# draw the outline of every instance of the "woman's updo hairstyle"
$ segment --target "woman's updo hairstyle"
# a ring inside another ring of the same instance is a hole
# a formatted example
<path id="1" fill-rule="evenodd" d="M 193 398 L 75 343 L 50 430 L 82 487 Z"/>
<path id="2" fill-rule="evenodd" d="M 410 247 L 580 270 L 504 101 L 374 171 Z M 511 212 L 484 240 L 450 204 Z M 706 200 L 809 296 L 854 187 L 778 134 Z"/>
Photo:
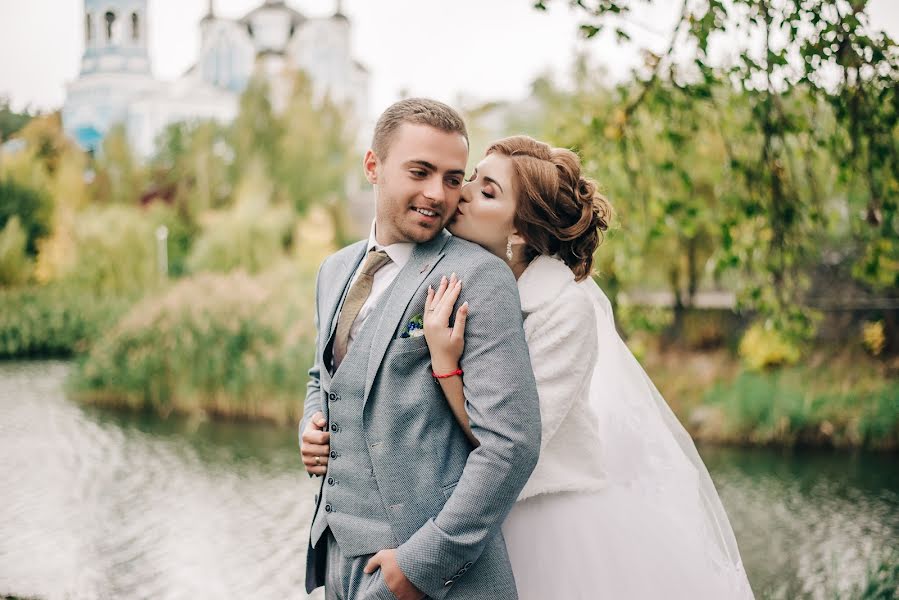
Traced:
<path id="1" fill-rule="evenodd" d="M 601 242 L 601 232 L 607 231 L 612 213 L 612 206 L 597 190 L 596 182 L 581 176 L 581 165 L 578 156 L 568 149 L 551 147 L 530 137 L 521 135 L 501 139 L 488 147 L 487 154 L 497 153 L 508 157 L 512 160 L 519 198 L 513 223 L 525 242 L 525 256 L 528 263 L 540 255 L 557 255 L 574 272 L 577 282 L 591 275 L 594 252 Z"/>

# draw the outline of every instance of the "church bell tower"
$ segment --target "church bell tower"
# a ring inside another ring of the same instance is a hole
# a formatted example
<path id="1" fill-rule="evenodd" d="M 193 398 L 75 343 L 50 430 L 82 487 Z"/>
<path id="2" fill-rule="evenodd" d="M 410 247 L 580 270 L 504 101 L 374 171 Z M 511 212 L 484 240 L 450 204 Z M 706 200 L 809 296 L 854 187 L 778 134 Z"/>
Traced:
<path id="1" fill-rule="evenodd" d="M 66 130 L 81 146 L 90 151 L 96 150 L 111 126 L 127 122 L 127 106 L 133 99 L 156 89 L 157 84 L 152 75 L 148 49 L 147 0 L 83 0 L 84 12 L 81 32 L 84 46 L 79 77 L 68 85 L 66 102 L 63 108 L 63 123 Z"/>

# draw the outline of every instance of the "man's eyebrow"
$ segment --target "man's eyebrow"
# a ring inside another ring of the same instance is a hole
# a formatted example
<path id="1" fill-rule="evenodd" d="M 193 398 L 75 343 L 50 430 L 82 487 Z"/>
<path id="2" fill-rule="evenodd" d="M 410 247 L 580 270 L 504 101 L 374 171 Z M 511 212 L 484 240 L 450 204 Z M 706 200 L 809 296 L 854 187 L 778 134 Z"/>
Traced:
<path id="1" fill-rule="evenodd" d="M 423 160 L 411 160 L 406 163 L 408 165 L 417 165 L 431 171 L 436 171 L 437 167 L 431 163 Z"/>
<path id="2" fill-rule="evenodd" d="M 504 190 L 496 180 L 490 177 L 486 176 L 484 176 L 484 180 L 489 183 L 491 183 L 497 186 L 500 190 L 500 191 L 504 193 Z"/>
<path id="3" fill-rule="evenodd" d="M 430 171 L 438 171 L 437 167 L 431 163 L 427 161 L 421 160 L 411 160 L 407 161 L 406 165 L 416 165 Z M 460 175 L 464 177 L 465 172 L 464 169 L 454 169 L 447 172 L 447 174 L 452 175 Z"/>

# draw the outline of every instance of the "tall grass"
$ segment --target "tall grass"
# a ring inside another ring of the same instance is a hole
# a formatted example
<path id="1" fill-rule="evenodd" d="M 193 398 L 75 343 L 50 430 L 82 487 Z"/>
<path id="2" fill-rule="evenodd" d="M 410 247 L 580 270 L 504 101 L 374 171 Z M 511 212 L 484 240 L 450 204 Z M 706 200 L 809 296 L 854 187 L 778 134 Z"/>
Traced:
<path id="1" fill-rule="evenodd" d="M 816 377 L 814 370 L 797 368 L 778 372 L 743 372 L 731 382 L 718 384 L 705 394 L 705 403 L 720 408 L 723 414 L 721 437 L 738 443 L 791 445 L 800 444 L 864 447 L 879 449 L 899 448 L 899 381 L 882 380 L 875 385 L 855 386 L 840 390 L 828 389 L 824 391 L 810 380 Z"/>
<path id="2" fill-rule="evenodd" d="M 91 343 L 108 330 L 127 309 L 131 302 L 126 296 L 110 296 L 99 298 L 81 288 L 69 285 L 51 284 L 46 286 L 37 286 L 0 291 L 0 358 L 70 356 L 87 350 Z"/>
<path id="3" fill-rule="evenodd" d="M 89 402 L 157 412 L 204 413 L 227 417 L 263 419 L 283 423 L 296 421 L 301 413 L 308 366 L 313 355 L 314 331 L 312 314 L 314 278 L 286 261 L 255 278 L 241 271 L 225 274 L 202 274 L 181 281 L 162 294 L 146 298 L 132 308 L 96 345 L 76 369 L 70 386 L 73 393 Z"/>

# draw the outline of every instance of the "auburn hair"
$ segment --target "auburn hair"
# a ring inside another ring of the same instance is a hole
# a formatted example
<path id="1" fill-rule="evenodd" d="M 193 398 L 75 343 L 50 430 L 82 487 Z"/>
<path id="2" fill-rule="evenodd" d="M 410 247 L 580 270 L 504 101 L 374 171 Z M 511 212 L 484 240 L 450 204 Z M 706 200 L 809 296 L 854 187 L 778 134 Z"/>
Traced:
<path id="1" fill-rule="evenodd" d="M 520 135 L 500 139 L 488 148 L 487 154 L 500 154 L 511 159 L 515 176 L 518 200 L 513 222 L 515 227 L 526 243 L 525 256 L 528 263 L 540 255 L 558 256 L 573 272 L 578 282 L 591 275 L 594 252 L 601 242 L 603 232 L 607 231 L 612 214 L 612 205 L 598 190 L 596 182 L 581 176 L 581 161 L 574 152 L 563 148 L 555 148 L 528 136 Z"/>

